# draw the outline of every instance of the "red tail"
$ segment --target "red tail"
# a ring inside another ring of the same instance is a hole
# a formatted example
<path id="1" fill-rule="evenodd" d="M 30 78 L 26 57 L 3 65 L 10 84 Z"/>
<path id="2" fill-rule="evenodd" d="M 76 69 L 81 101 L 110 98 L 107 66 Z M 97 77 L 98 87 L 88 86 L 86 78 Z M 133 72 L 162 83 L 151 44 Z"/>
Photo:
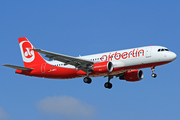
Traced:
<path id="1" fill-rule="evenodd" d="M 33 51 L 33 49 L 35 49 L 33 45 L 30 43 L 26 37 L 21 37 L 23 38 L 18 38 L 21 52 L 24 64 L 24 66 L 28 68 L 35 65 L 44 63 L 46 62 L 38 52 Z"/>

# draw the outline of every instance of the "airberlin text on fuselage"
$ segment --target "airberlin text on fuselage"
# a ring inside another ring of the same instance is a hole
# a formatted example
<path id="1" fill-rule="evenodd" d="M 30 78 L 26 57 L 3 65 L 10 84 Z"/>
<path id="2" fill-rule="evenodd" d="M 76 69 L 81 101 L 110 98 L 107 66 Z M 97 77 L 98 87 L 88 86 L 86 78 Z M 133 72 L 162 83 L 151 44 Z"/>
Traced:
<path id="1" fill-rule="evenodd" d="M 104 55 L 101 57 L 101 61 L 112 61 L 113 57 L 115 60 L 118 60 L 122 58 L 122 59 L 126 59 L 132 57 L 140 57 L 141 53 L 143 57 L 144 55 L 144 50 L 143 49 L 137 50 L 139 49 L 135 49 L 131 50 L 133 51 L 120 53 L 116 52 L 111 54 L 110 52 L 109 55 Z"/>

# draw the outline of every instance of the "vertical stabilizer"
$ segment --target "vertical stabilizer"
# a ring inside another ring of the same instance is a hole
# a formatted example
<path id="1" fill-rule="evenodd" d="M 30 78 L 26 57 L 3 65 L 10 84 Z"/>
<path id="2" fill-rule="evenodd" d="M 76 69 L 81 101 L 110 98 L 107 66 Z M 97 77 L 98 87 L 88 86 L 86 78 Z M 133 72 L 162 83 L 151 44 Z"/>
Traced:
<path id="1" fill-rule="evenodd" d="M 18 38 L 21 52 L 25 68 L 26 67 L 30 67 L 38 64 L 42 64 L 46 62 L 45 61 L 39 53 L 35 51 L 32 50 L 35 49 L 34 47 L 29 41 L 26 37 L 21 37 L 23 38 Z"/>

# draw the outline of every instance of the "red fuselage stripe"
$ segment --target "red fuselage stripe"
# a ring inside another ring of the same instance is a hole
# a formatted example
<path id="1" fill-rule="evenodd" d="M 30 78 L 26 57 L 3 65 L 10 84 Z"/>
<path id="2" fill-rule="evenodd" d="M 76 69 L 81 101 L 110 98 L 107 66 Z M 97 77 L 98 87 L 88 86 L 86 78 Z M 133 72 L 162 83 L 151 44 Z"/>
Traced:
<path id="1" fill-rule="evenodd" d="M 82 71 L 83 70 L 78 70 L 78 71 L 75 69 L 66 68 L 54 66 L 52 68 L 52 65 L 46 63 L 46 65 L 43 71 L 41 65 L 37 66 L 33 70 L 27 71 L 20 70 L 16 70 L 16 73 L 30 76 L 41 77 L 45 78 L 62 79 L 69 79 L 73 78 L 82 77 L 87 75 L 86 72 Z M 111 75 L 124 72 L 128 70 L 137 69 L 148 68 L 154 66 L 158 66 L 166 64 L 170 62 L 170 61 L 166 62 L 161 62 L 145 64 L 130 66 L 124 67 L 114 68 L 112 72 L 108 73 L 109 72 L 105 73 L 98 73 L 92 72 L 90 75 L 90 77 L 101 76 L 105 76 L 109 74 L 111 74 Z"/>

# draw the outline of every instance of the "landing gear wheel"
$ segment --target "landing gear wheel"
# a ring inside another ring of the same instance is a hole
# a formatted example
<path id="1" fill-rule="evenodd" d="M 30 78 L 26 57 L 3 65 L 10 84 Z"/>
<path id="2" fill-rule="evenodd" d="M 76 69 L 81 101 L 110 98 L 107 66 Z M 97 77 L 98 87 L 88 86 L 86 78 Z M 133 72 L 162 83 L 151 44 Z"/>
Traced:
<path id="1" fill-rule="evenodd" d="M 153 72 L 151 76 L 154 78 L 158 77 L 156 76 L 158 75 L 154 73 Z"/>
<path id="2" fill-rule="evenodd" d="M 85 77 L 83 80 L 84 82 L 90 84 L 92 81 L 92 79 L 88 77 Z"/>
<path id="3" fill-rule="evenodd" d="M 155 66 L 153 66 L 152 68 L 151 66 L 152 74 L 151 76 L 154 78 L 158 77 L 156 76 L 158 75 L 154 73 L 155 69 Z"/>
<path id="4" fill-rule="evenodd" d="M 106 82 L 104 85 L 105 88 L 111 89 L 112 88 L 112 84 L 110 82 Z"/>

